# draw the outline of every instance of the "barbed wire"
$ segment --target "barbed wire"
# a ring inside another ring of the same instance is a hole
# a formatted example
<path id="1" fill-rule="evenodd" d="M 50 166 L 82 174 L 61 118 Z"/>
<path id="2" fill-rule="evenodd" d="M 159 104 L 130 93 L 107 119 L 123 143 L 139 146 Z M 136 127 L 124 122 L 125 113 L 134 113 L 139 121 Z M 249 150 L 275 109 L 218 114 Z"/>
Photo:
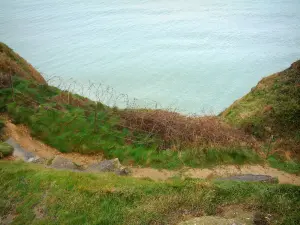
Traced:
<path id="1" fill-rule="evenodd" d="M 156 101 L 149 99 L 143 99 L 131 98 L 126 94 L 119 94 L 113 88 L 102 83 L 94 83 L 88 79 L 86 82 L 79 82 L 72 78 L 64 79 L 58 76 L 44 76 L 48 85 L 59 88 L 62 91 L 57 95 L 55 100 L 64 103 L 80 107 L 87 99 L 91 100 L 93 107 L 85 107 L 84 110 L 90 114 L 95 113 L 95 124 L 97 123 L 96 119 L 98 111 L 103 110 L 98 108 L 99 103 L 109 107 L 107 111 L 108 115 L 114 115 L 121 118 L 121 122 L 117 126 L 123 129 L 127 129 L 131 131 L 136 131 L 143 134 L 143 138 L 137 140 L 133 138 L 125 137 L 129 142 L 140 144 L 152 143 L 151 137 L 160 136 L 165 143 L 169 142 L 173 145 L 179 144 L 176 142 L 184 142 L 195 143 L 205 139 L 211 142 L 231 142 L 232 140 L 241 139 L 241 135 L 237 132 L 228 132 L 228 128 L 224 126 L 213 117 L 207 114 L 204 117 L 193 114 L 184 115 L 180 114 L 178 109 L 174 105 L 164 108 Z M 16 96 L 20 95 L 24 99 L 36 105 L 41 104 L 31 97 L 30 99 L 21 92 L 15 92 Z M 125 138 L 115 134 L 112 129 L 110 135 L 116 138 Z M 76 118 L 81 116 L 86 118 L 86 115 L 77 115 Z M 76 96 L 77 94 L 84 97 Z M 120 110 L 113 110 L 117 108 Z"/>
<path id="2" fill-rule="evenodd" d="M 214 112 L 211 110 L 205 110 L 203 106 L 199 114 L 191 113 L 185 111 L 180 109 L 176 103 L 173 103 L 166 105 L 161 104 L 160 102 L 149 98 L 143 98 L 129 97 L 129 95 L 124 93 L 119 93 L 112 87 L 101 82 L 96 83 L 90 80 L 84 81 L 79 81 L 72 78 L 63 78 L 59 76 L 53 75 L 47 75 L 43 74 L 47 83 L 52 86 L 56 87 L 64 91 L 79 95 L 101 103 L 110 107 L 118 107 L 124 109 L 154 109 L 165 110 L 171 112 L 184 113 L 185 116 L 191 117 L 214 115 Z"/>

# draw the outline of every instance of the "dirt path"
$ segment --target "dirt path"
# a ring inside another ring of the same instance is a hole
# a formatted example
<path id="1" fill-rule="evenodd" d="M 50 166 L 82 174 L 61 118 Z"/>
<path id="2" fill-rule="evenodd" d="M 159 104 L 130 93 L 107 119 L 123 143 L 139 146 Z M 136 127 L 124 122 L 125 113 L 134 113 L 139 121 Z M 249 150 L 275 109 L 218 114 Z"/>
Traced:
<path id="1" fill-rule="evenodd" d="M 172 177 L 177 176 L 194 178 L 209 179 L 220 177 L 227 177 L 232 175 L 245 174 L 267 175 L 278 178 L 279 183 L 284 183 L 298 185 L 300 186 L 300 177 L 292 174 L 289 174 L 267 166 L 257 165 L 252 165 L 236 166 L 228 165 L 226 166 L 220 166 L 210 169 L 188 168 L 184 168 L 178 171 L 160 170 L 152 168 L 132 168 L 132 176 L 138 178 L 149 178 L 155 180 L 166 180 Z M 28 151 L 33 153 L 42 158 L 50 159 L 58 155 L 73 161 L 74 162 L 81 165 L 86 166 L 103 160 L 103 154 L 89 156 L 76 153 L 62 153 L 55 149 L 31 137 L 27 127 L 20 125 L 16 125 L 7 120 L 6 125 L 6 135 L 12 138 L 22 147 Z"/>
<path id="2" fill-rule="evenodd" d="M 134 168 L 132 169 L 134 177 L 143 178 L 150 178 L 154 180 L 166 180 L 172 177 L 177 176 L 194 178 L 207 179 L 211 179 L 221 177 L 227 177 L 235 175 L 247 174 L 264 175 L 268 175 L 274 177 L 278 177 L 279 183 L 284 184 L 289 184 L 300 185 L 300 177 L 295 175 L 284 172 L 267 166 L 257 165 L 244 165 L 239 167 L 237 166 L 227 165 L 225 166 L 220 166 L 210 169 L 190 168 L 186 168 L 179 171 L 159 170 L 151 168 Z"/>
<path id="3" fill-rule="evenodd" d="M 22 147 L 28 151 L 33 153 L 37 155 L 42 158 L 50 159 L 58 155 L 71 160 L 76 163 L 80 165 L 87 165 L 99 161 L 103 160 L 103 156 L 102 154 L 94 155 L 82 155 L 78 153 L 62 153 L 55 149 L 32 137 L 31 136 L 29 130 L 23 125 L 16 125 L 10 122 L 11 121 L 6 121 L 6 127 L 5 129 L 6 135 L 12 138 Z"/>

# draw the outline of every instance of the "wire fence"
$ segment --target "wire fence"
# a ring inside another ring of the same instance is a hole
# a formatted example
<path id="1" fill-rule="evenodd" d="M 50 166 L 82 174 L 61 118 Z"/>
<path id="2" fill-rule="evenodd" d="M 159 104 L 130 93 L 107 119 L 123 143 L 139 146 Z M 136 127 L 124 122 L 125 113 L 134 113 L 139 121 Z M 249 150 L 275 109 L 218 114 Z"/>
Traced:
<path id="1" fill-rule="evenodd" d="M 112 116 L 120 117 L 120 121 L 118 127 L 141 133 L 145 137 L 141 140 L 132 139 L 128 137 L 127 141 L 135 143 L 151 143 L 154 136 L 158 136 L 163 140 L 162 149 L 170 148 L 180 149 L 183 144 L 185 146 L 190 145 L 194 146 L 200 143 L 205 144 L 220 144 L 225 145 L 243 141 L 248 144 L 251 140 L 243 133 L 224 124 L 216 117 L 208 114 L 204 116 L 198 116 L 193 114 L 183 115 L 178 112 L 178 108 L 174 107 L 164 107 L 156 101 L 150 100 L 145 101 L 134 98 L 130 98 L 127 94 L 120 94 L 116 92 L 114 88 L 100 83 L 97 84 L 90 81 L 84 82 L 80 82 L 72 78 L 68 79 L 64 79 L 58 76 L 44 76 L 48 85 L 58 87 L 61 91 L 56 100 L 79 107 L 87 101 L 92 103 L 93 107 L 88 109 L 90 114 L 95 114 L 95 125 L 97 122 L 98 104 L 103 104 L 109 107 L 108 113 Z M 14 93 L 15 96 L 20 95 L 24 99 L 27 97 L 21 93 Z M 110 135 L 117 138 L 121 138 L 112 131 Z M 82 97 L 76 96 L 76 94 L 90 99 L 92 101 L 82 99 Z M 32 98 L 27 101 L 35 101 Z M 79 117 L 74 116 L 74 120 Z M 36 106 L 40 103 L 35 102 Z M 204 110 L 202 113 L 205 114 Z"/>
<path id="2" fill-rule="evenodd" d="M 131 97 L 127 94 L 118 92 L 112 87 L 103 83 L 99 82 L 94 82 L 90 80 L 84 81 L 79 81 L 73 78 L 64 78 L 59 76 L 51 75 L 43 75 L 46 81 L 49 85 L 54 86 L 64 91 L 86 97 L 94 101 L 100 102 L 110 107 L 117 107 L 123 109 L 141 109 L 141 108 L 165 110 L 165 111 L 183 113 L 187 116 L 191 117 L 204 116 L 210 116 L 214 115 L 213 110 L 208 110 L 203 107 L 197 114 L 187 112 L 181 109 L 176 103 L 172 103 L 167 105 L 155 100 L 147 98 L 141 98 Z"/>
<path id="3" fill-rule="evenodd" d="M 200 143 L 211 144 L 230 144 L 242 141 L 246 143 L 252 142 L 252 140 L 242 132 L 224 124 L 212 112 L 208 112 L 203 109 L 200 116 L 193 114 L 181 114 L 179 109 L 173 105 L 164 108 L 159 102 L 148 99 L 143 99 L 131 98 L 126 94 L 118 94 L 115 89 L 102 83 L 97 84 L 90 81 L 85 83 L 77 81 L 73 79 L 65 79 L 55 76 L 51 77 L 46 77 L 48 84 L 55 86 L 66 92 L 75 93 L 106 105 L 110 107 L 116 107 L 124 109 L 116 112 L 121 118 L 120 126 L 127 129 L 137 131 L 145 134 L 148 139 L 153 136 L 157 135 L 162 138 L 167 146 L 162 146 L 163 149 L 171 146 L 172 144 L 174 148 L 181 148 L 181 145 L 188 145 L 186 144 L 196 145 Z"/>

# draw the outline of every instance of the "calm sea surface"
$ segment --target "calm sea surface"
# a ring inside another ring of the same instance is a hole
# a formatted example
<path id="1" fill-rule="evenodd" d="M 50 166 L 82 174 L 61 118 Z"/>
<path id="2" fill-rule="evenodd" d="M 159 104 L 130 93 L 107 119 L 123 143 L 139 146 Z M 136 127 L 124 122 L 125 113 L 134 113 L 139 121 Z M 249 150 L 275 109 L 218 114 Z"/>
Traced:
<path id="1" fill-rule="evenodd" d="M 156 101 L 163 107 L 177 107 L 181 112 L 201 114 L 203 110 L 217 113 L 250 90 L 262 77 L 285 68 L 300 57 L 300 0 L 155 0 L 129 0 L 125 1 L 105 0 L 0 0 L 0 41 L 4 42 L 18 52 L 43 73 L 50 76 L 72 77 L 80 82 L 92 81 L 96 83 L 101 82 L 114 88 L 115 92 L 128 94 L 132 98 L 139 98 L 141 102 Z"/>

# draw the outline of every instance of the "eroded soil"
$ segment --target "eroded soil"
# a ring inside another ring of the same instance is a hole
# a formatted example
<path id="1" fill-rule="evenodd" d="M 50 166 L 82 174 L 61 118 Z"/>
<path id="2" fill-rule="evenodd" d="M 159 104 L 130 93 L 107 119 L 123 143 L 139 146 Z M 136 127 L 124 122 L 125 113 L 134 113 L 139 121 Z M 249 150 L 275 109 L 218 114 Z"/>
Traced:
<path id="1" fill-rule="evenodd" d="M 133 177 L 140 178 L 149 178 L 157 181 L 160 180 L 166 180 L 173 177 L 185 177 L 207 179 L 211 179 L 219 177 L 226 177 L 241 174 L 246 174 L 267 175 L 278 178 L 279 183 L 284 183 L 298 185 L 300 186 L 300 177 L 293 174 L 290 174 L 265 165 L 245 165 L 241 166 L 229 165 L 224 166 L 219 166 L 211 169 L 191 168 L 184 168 L 180 170 L 173 171 L 164 169 L 160 170 L 152 168 L 141 168 L 135 167 L 131 168 Z M 31 136 L 29 130 L 23 125 L 16 125 L 7 119 L 6 124 L 6 136 L 13 138 L 23 149 L 45 159 L 52 159 L 56 156 L 60 156 L 68 159 L 79 165 L 86 167 L 91 164 L 98 162 L 104 159 L 103 154 L 91 155 L 82 155 L 78 153 L 62 153 L 51 147 L 32 137 Z"/>

